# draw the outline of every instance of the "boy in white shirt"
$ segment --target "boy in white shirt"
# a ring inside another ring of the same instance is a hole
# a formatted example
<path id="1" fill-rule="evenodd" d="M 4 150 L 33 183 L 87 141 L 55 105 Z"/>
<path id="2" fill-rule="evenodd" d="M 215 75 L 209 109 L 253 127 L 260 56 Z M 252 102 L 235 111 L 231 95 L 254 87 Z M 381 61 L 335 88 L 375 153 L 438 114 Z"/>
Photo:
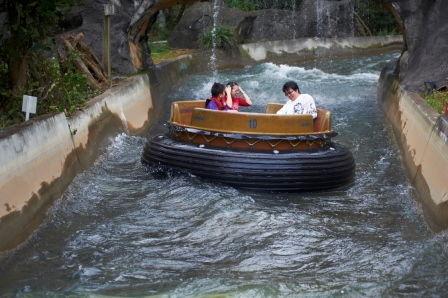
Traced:
<path id="1" fill-rule="evenodd" d="M 313 119 L 317 117 L 317 111 L 315 103 L 313 97 L 307 94 L 301 94 L 298 85 L 294 81 L 290 81 L 285 83 L 282 90 L 289 99 L 286 103 L 276 114 L 311 114 L 313 117 Z"/>

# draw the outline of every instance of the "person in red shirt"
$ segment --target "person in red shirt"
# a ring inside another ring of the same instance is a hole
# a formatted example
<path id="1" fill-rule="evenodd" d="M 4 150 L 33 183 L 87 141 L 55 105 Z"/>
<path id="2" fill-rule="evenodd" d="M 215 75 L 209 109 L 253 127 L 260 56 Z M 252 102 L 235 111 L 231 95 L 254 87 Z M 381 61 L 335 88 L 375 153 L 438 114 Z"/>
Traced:
<path id="1" fill-rule="evenodd" d="M 226 88 L 231 87 L 232 106 L 230 107 L 226 105 L 226 110 L 233 111 L 238 111 L 240 105 L 241 106 L 251 106 L 252 104 L 250 97 L 249 97 L 237 83 L 233 82 L 229 82 L 228 84 L 227 82 Z M 243 95 L 243 98 L 239 97 L 239 93 Z"/>

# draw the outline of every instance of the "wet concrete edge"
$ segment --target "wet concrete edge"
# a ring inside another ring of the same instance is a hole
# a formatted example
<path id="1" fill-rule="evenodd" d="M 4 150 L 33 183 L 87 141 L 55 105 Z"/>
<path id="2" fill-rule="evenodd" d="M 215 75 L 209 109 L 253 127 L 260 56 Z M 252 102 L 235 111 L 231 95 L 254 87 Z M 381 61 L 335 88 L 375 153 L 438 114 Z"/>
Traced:
<path id="1" fill-rule="evenodd" d="M 398 144 L 407 176 L 415 190 L 414 195 L 420 207 L 427 226 L 434 232 L 439 232 L 448 228 L 448 116 L 441 116 L 424 101 L 418 93 L 406 91 L 404 87 L 399 84 L 398 78 L 391 69 L 385 67 L 382 72 L 379 79 L 378 98 L 381 107 L 392 126 L 396 140 Z"/>

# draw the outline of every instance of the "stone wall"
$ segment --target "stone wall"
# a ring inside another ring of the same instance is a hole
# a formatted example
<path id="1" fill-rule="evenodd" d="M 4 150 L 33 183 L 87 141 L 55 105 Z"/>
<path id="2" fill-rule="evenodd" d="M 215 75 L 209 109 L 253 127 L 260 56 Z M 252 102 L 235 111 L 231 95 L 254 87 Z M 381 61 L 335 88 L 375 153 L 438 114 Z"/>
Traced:
<path id="1" fill-rule="evenodd" d="M 91 165 L 109 142 L 109 137 L 124 132 L 131 134 L 143 135 L 157 120 L 157 114 L 151 94 L 147 76 L 131 77 L 90 102 L 85 110 L 76 114 L 71 118 L 66 118 L 63 113 L 35 118 L 25 123 L 0 131 L 0 196 L 0 250 L 12 248 L 23 242 L 44 221 L 46 209 L 61 195 L 79 172 Z"/>
<path id="2" fill-rule="evenodd" d="M 186 10 L 181 20 L 174 29 L 169 38 L 169 46 L 175 48 L 199 48 L 198 41 L 199 37 L 211 30 L 215 26 L 221 25 L 235 29 L 236 37 L 239 43 L 252 43 L 264 41 L 287 40 L 310 37 L 329 38 L 354 37 L 353 12 L 353 0 L 333 1 L 323 1 L 305 0 L 295 11 L 275 9 L 266 9 L 248 12 L 233 8 L 228 8 L 224 3 L 200 2 L 194 4 Z"/>
<path id="3" fill-rule="evenodd" d="M 448 84 L 448 22 L 445 20 L 448 13 L 448 6 L 445 0 L 409 0 L 405 1 L 395 0 L 369 0 L 386 6 L 396 17 L 398 23 L 402 26 L 404 35 L 404 47 L 403 52 L 398 62 L 396 71 L 400 83 L 406 90 L 417 91 L 424 89 L 423 81 L 434 81 L 439 88 Z"/>

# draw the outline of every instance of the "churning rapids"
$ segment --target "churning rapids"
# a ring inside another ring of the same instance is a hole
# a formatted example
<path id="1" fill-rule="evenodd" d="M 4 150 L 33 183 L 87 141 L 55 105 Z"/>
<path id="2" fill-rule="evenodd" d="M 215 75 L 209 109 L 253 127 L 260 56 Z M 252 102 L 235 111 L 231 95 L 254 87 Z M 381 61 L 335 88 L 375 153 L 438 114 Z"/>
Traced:
<path id="1" fill-rule="evenodd" d="M 253 107 L 239 109 L 247 111 L 261 111 L 267 102 L 286 102 L 281 87 L 285 81 L 292 79 L 298 82 L 302 93 L 310 93 L 315 99 L 318 106 L 333 111 L 333 127 L 340 135 L 333 140 L 347 147 L 354 153 L 357 167 L 355 181 L 346 188 L 323 193 L 263 193 L 243 191 L 186 175 L 157 179 L 148 174 L 139 159 L 146 139 L 122 134 L 117 137 L 93 166 L 79 175 L 65 193 L 48 212 L 48 218 L 25 245 L 11 252 L 0 254 L 0 297 L 64 297 L 135 296 L 180 297 L 366 297 L 448 297 L 448 236 L 446 232 L 435 234 L 428 230 L 404 171 L 391 128 L 377 102 L 376 87 L 380 71 L 386 62 L 399 54 L 393 53 L 360 58 L 315 62 L 298 66 L 267 64 L 189 77 L 178 85 L 170 100 L 205 99 L 214 80 L 224 83 L 230 80 L 238 82 L 255 103 Z M 153 130 L 163 130 L 162 123 Z"/>

